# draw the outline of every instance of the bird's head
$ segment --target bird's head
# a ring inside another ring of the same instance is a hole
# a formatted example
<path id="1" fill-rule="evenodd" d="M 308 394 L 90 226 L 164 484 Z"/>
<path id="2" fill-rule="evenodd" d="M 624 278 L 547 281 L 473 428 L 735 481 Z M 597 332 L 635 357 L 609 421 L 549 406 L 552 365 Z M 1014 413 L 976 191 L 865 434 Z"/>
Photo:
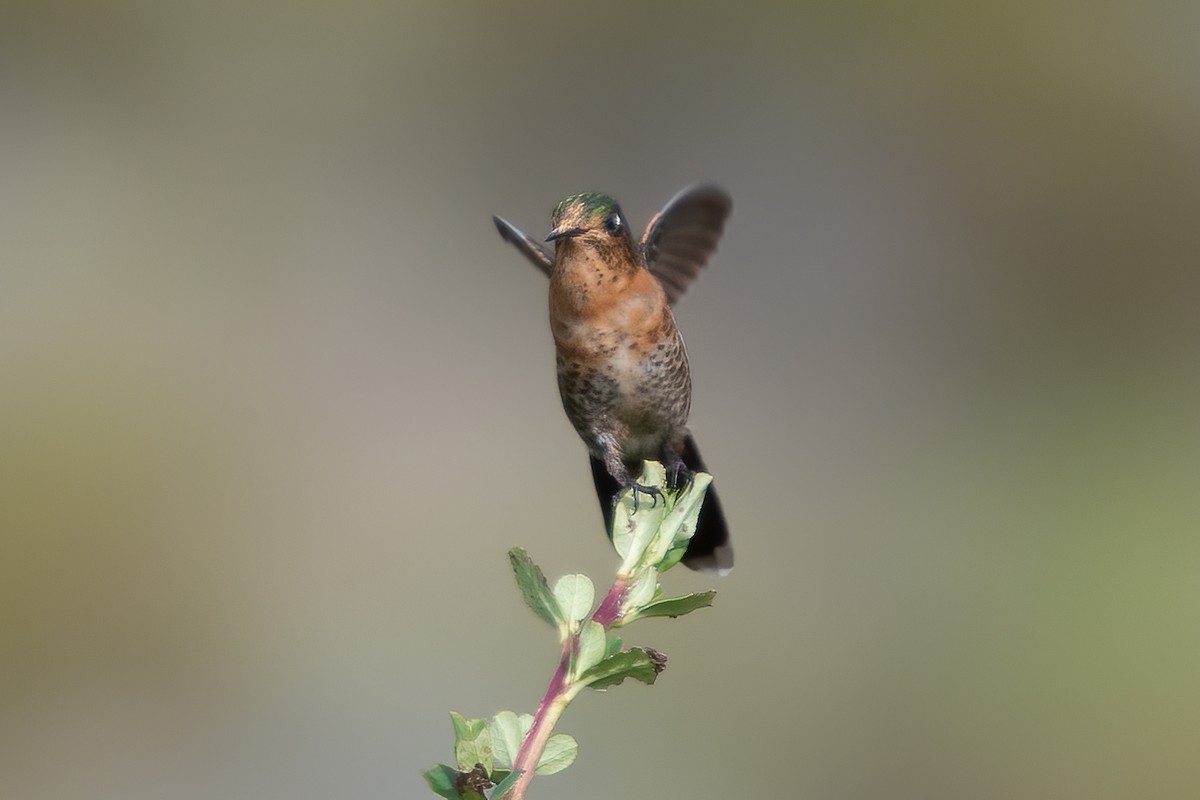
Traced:
<path id="1" fill-rule="evenodd" d="M 589 192 L 568 196 L 556 206 L 552 216 L 553 231 L 545 238 L 547 242 L 577 241 L 581 244 L 604 250 L 623 245 L 633 248 L 629 229 L 623 213 L 615 201 L 605 194 Z"/>

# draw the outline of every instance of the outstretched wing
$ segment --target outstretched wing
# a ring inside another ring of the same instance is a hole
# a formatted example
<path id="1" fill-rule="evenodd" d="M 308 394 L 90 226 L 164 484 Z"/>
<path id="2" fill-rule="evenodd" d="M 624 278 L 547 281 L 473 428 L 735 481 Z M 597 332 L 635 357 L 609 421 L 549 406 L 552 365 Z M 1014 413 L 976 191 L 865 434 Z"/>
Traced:
<path id="1" fill-rule="evenodd" d="M 686 188 L 673 197 L 649 224 L 642 240 L 643 252 L 648 269 L 658 279 L 665 289 L 669 303 L 674 304 L 685 291 L 715 249 L 732 206 L 731 198 L 724 190 L 713 185 L 702 184 Z"/>
<path id="2" fill-rule="evenodd" d="M 540 271 L 549 276 L 553 266 L 553 258 L 543 245 L 525 234 L 510 223 L 497 216 L 493 216 L 494 223 L 503 239 L 511 243 L 527 257 Z"/>

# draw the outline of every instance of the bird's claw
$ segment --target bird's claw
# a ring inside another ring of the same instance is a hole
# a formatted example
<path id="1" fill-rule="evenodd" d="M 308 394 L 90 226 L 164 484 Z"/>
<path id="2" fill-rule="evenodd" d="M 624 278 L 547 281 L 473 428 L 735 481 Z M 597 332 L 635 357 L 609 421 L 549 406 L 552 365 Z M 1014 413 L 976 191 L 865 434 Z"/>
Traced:
<path id="1" fill-rule="evenodd" d="M 655 507 L 658 501 L 662 496 L 662 492 L 658 487 L 640 484 L 635 481 L 630 484 L 630 489 L 633 495 L 633 511 L 636 515 L 640 506 L 639 494 L 645 494 L 650 496 L 653 501 L 651 507 Z"/>
<path id="2" fill-rule="evenodd" d="M 667 485 L 674 490 L 684 491 L 691 487 L 694 480 L 695 473 L 684 464 L 684 462 L 680 459 L 669 465 L 667 469 Z"/>

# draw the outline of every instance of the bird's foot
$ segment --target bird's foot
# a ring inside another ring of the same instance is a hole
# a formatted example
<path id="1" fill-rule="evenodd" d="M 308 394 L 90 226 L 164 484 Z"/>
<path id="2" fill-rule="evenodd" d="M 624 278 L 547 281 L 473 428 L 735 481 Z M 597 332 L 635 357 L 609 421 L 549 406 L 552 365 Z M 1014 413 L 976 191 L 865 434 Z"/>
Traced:
<path id="1" fill-rule="evenodd" d="M 694 480 L 695 473 L 687 467 L 681 458 L 675 456 L 669 459 L 666 468 L 667 485 L 672 489 L 681 491 L 690 488 Z"/>
<path id="2" fill-rule="evenodd" d="M 631 481 L 625 489 L 633 492 L 633 511 L 636 515 L 640 507 L 640 494 L 648 495 L 652 500 L 651 508 L 655 507 L 659 499 L 663 496 L 661 491 L 658 487 L 640 484 L 635 481 Z"/>

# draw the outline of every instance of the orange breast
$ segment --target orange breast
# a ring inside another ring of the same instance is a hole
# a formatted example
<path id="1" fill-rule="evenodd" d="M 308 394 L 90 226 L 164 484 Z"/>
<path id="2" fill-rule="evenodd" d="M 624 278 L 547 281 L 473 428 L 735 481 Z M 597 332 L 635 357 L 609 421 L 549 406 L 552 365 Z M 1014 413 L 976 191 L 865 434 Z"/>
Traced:
<path id="1" fill-rule="evenodd" d="M 560 352 L 569 359 L 588 360 L 610 353 L 614 347 L 647 348 L 665 337 L 674 337 L 674 324 L 667 308 L 665 293 L 656 279 L 640 265 L 631 270 L 621 270 L 599 261 L 583 257 L 565 269 L 556 268 L 551 280 L 550 295 L 550 321 L 556 344 Z"/>

